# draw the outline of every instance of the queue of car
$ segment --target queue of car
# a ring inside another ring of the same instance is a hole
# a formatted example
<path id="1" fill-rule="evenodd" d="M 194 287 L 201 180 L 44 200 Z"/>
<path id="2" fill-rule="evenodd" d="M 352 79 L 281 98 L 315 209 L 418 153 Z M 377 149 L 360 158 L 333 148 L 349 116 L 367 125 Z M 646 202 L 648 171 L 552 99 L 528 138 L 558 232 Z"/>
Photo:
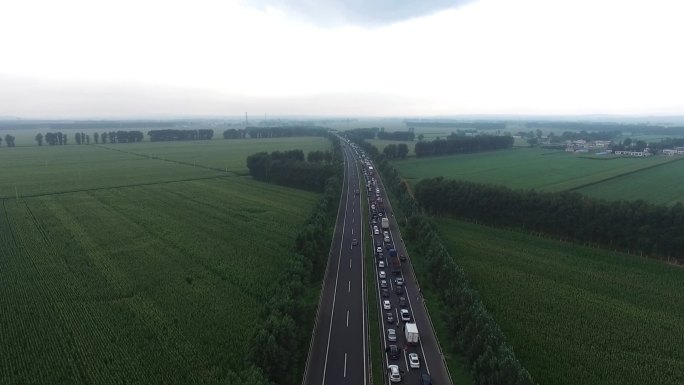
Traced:
<path id="1" fill-rule="evenodd" d="M 390 258 L 397 258 L 402 262 L 406 260 L 404 255 L 397 256 L 390 230 L 386 225 L 387 219 L 384 219 L 382 229 L 378 226 L 385 214 L 382 206 L 375 203 L 382 200 L 379 186 L 374 176 L 370 162 L 361 156 L 365 165 L 364 171 L 371 215 L 370 225 L 374 248 L 374 253 L 377 260 L 377 281 L 382 299 L 383 318 L 388 327 L 385 332 L 387 344 L 386 352 L 390 362 L 400 358 L 402 349 L 399 348 L 400 338 L 396 329 L 388 326 L 410 323 L 412 318 L 405 292 L 403 276 L 389 277 L 389 275 L 401 274 L 401 270 L 392 269 L 390 274 L 385 269 L 388 265 L 385 259 L 385 252 L 389 252 Z M 387 368 L 388 380 L 393 383 L 401 382 L 405 373 L 399 365 L 389 364 Z M 419 353 L 411 352 L 407 356 L 408 369 L 421 369 Z M 400 308 L 396 317 L 392 307 L 390 286 L 397 298 L 397 302 Z M 426 373 L 421 373 L 421 385 L 430 377 Z M 417 330 L 416 338 L 413 342 L 417 342 Z M 405 341 L 408 345 L 410 341 Z M 394 284 L 390 285 L 388 281 Z"/>

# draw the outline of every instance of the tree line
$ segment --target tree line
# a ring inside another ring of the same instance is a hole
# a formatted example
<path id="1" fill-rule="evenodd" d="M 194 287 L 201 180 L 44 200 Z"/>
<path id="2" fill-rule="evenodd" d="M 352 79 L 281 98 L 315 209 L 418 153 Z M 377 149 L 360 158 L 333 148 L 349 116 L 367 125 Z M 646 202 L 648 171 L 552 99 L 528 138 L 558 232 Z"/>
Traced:
<path id="1" fill-rule="evenodd" d="M 35 138 L 35 139 L 41 147 L 44 140 L 49 146 L 60 145 L 66 145 L 68 141 L 67 135 L 61 132 L 49 132 L 44 135 L 38 133 Z"/>
<path id="2" fill-rule="evenodd" d="M 244 129 L 237 129 L 233 128 L 224 130 L 223 135 L 224 139 L 269 138 L 291 137 L 314 136 L 324 136 L 328 134 L 326 129 L 314 126 L 287 126 L 265 127 L 251 127 L 251 126 Z"/>
<path id="3" fill-rule="evenodd" d="M 152 130 L 146 133 L 152 142 L 163 141 L 181 141 L 204 140 L 211 140 L 215 131 L 211 129 L 199 129 L 195 130 L 179 129 L 164 129 L 162 130 Z"/>
<path id="4" fill-rule="evenodd" d="M 429 218 L 410 193 L 408 186 L 389 162 L 379 155 L 376 148 L 363 140 L 355 140 L 367 153 L 377 159 L 376 165 L 383 178 L 384 184 L 392 195 L 395 203 L 407 218 L 400 224 L 413 258 L 420 258 L 426 262 L 427 268 L 425 272 L 416 272 L 424 286 L 432 286 L 438 298 L 444 305 L 443 317 L 450 339 L 445 342 L 463 357 L 470 372 L 478 385 L 533 385 L 534 381 L 528 371 L 521 365 L 497 323 L 485 308 L 478 293 L 472 288 L 464 272 L 456 263 L 440 239 Z"/>
<path id="5" fill-rule="evenodd" d="M 404 142 L 399 144 L 389 144 L 383 149 L 383 153 L 387 159 L 405 159 L 408 154 L 409 150 L 408 146 Z"/>
<path id="6" fill-rule="evenodd" d="M 428 127 L 451 128 L 468 128 L 484 130 L 502 130 L 506 128 L 506 121 L 439 121 L 405 121 L 405 125 L 416 127 Z"/>
<path id="7" fill-rule="evenodd" d="M 251 155 L 247 157 L 247 165 L 250 175 L 258 180 L 301 189 L 318 192 L 323 192 L 326 180 L 332 176 L 335 171 L 335 167 L 331 164 L 332 156 L 326 156 L 325 154 L 309 156 L 310 162 L 306 161 L 302 150 L 292 150 L 283 152 L 277 151 L 270 153 L 262 152 Z"/>
<path id="8" fill-rule="evenodd" d="M 250 126 L 245 129 L 246 135 L 242 136 L 248 136 L 251 138 L 269 138 L 290 137 L 313 136 L 325 136 L 328 134 L 328 130 L 324 128 L 313 126 L 286 126 L 264 127 L 254 127 Z"/>
<path id="9" fill-rule="evenodd" d="M 228 129 L 224 130 L 223 134 L 223 138 L 226 139 L 245 139 L 247 135 L 247 130 L 243 129 L 237 129 L 231 128 L 233 129 Z"/>
<path id="10" fill-rule="evenodd" d="M 316 305 L 311 303 L 308 294 L 313 288 L 318 288 L 323 277 L 328 259 L 342 183 L 342 156 L 338 138 L 330 138 L 334 141 L 333 162 L 334 171 L 326 181 L 322 197 L 314 209 L 311 215 L 296 237 L 294 251 L 288 258 L 288 264 L 273 296 L 269 301 L 264 312 L 260 318 L 264 320 L 253 336 L 250 351 L 247 357 L 247 366 L 252 368 L 233 377 L 243 379 L 240 383 L 261 384 L 295 384 L 301 381 L 306 361 L 316 309 Z"/>
<path id="11" fill-rule="evenodd" d="M 377 139 L 387 140 L 408 141 L 412 141 L 416 138 L 414 132 L 410 131 L 401 131 L 387 132 L 383 130 L 377 132 Z"/>
<path id="12" fill-rule="evenodd" d="M 654 152 L 661 151 L 664 149 L 672 149 L 676 147 L 684 147 L 684 138 L 668 138 L 670 137 L 664 139 L 659 142 L 649 142 L 648 147 Z"/>
<path id="13" fill-rule="evenodd" d="M 437 138 L 432 141 L 421 141 L 416 143 L 415 150 L 416 157 L 437 156 L 442 155 L 462 153 L 469 153 L 481 151 L 487 151 L 512 148 L 514 140 L 512 136 L 499 136 L 483 135 L 472 137 L 464 137 L 452 134 L 446 139 Z"/>
<path id="14" fill-rule="evenodd" d="M 350 130 L 345 131 L 345 135 L 351 139 L 357 140 L 366 139 L 375 139 L 376 133 L 380 131 L 380 129 L 376 127 L 371 128 L 358 128 Z"/>
<path id="15" fill-rule="evenodd" d="M 85 144 L 90 144 L 90 136 L 83 133 L 77 133 L 74 135 L 75 139 L 75 140 L 78 145 Z"/>
<path id="16" fill-rule="evenodd" d="M 440 178 L 423 179 L 414 187 L 415 198 L 433 215 L 460 217 L 497 226 L 512 227 L 557 237 L 561 239 L 652 256 L 671 257 L 684 261 L 684 205 L 678 203 L 672 206 L 654 205 L 641 201 L 607 201 L 596 199 L 572 192 L 549 193 L 530 190 L 514 190 L 501 186 L 494 186 Z"/>
<path id="17" fill-rule="evenodd" d="M 102 134 L 94 133 L 94 140 L 97 145 L 101 141 L 102 144 L 106 144 L 108 143 L 112 144 L 119 143 L 130 143 L 141 142 L 144 138 L 144 134 L 140 131 L 130 131 L 118 130 L 120 131 L 115 131 L 103 132 Z"/>

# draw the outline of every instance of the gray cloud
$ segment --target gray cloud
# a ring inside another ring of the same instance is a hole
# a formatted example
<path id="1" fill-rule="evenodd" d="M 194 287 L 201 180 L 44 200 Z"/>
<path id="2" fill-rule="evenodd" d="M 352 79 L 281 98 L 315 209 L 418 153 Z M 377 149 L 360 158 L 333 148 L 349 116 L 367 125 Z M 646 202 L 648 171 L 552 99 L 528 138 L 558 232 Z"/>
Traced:
<path id="1" fill-rule="evenodd" d="M 346 25 L 379 26 L 428 15 L 443 10 L 460 6 L 469 3 L 475 0 L 244 0 L 245 4 L 258 8 L 263 8 L 270 6 L 297 14 L 308 21 L 318 25 Z"/>

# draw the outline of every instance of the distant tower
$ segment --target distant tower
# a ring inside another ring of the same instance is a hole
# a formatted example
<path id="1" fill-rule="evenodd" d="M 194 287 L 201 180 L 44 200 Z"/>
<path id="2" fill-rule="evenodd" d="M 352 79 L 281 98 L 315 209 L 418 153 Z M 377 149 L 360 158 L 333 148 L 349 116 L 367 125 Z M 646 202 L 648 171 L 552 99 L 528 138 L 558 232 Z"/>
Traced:
<path id="1" fill-rule="evenodd" d="M 248 115 L 246 111 L 245 114 L 245 127 L 248 127 Z"/>

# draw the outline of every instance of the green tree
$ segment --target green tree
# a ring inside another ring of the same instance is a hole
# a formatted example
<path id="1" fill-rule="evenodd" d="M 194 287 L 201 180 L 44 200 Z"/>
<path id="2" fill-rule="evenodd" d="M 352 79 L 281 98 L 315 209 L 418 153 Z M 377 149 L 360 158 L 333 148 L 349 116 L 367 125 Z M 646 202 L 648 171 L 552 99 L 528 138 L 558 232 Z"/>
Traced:
<path id="1" fill-rule="evenodd" d="M 9 134 L 8 133 L 5 137 L 5 140 L 7 147 L 15 147 L 15 137 Z"/>
<path id="2" fill-rule="evenodd" d="M 99 144 L 99 133 L 95 132 L 93 137 L 95 142 L 95 144 Z"/>
<path id="3" fill-rule="evenodd" d="M 323 151 L 312 151 L 307 154 L 307 161 L 313 163 L 318 163 L 323 161 L 324 159 L 324 155 Z"/>
<path id="4" fill-rule="evenodd" d="M 396 159 L 397 155 L 397 145 L 393 143 L 392 144 L 388 144 L 382 152 L 387 158 L 388 159 Z"/>
<path id="5" fill-rule="evenodd" d="M 43 135 L 41 133 L 37 133 L 39 134 L 36 134 L 35 139 L 40 147 L 43 143 Z"/>
<path id="6" fill-rule="evenodd" d="M 400 159 L 405 159 L 409 152 L 409 148 L 408 148 L 407 144 L 403 143 L 399 143 L 397 147 L 397 157 Z"/>
<path id="7" fill-rule="evenodd" d="M 421 141 L 424 139 L 424 135 L 423 134 L 419 134 L 418 136 L 418 140 Z"/>

